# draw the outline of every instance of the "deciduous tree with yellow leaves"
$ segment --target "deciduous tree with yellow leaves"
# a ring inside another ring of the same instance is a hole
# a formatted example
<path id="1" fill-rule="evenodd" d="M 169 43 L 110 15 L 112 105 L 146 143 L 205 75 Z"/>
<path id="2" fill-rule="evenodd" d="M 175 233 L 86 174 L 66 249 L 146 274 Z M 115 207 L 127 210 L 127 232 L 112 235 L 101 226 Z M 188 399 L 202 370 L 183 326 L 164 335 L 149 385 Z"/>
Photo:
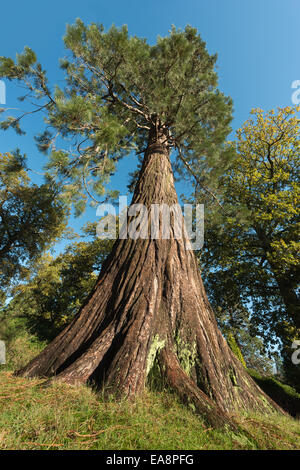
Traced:
<path id="1" fill-rule="evenodd" d="M 219 305 L 222 298 L 223 310 L 235 303 L 246 304 L 251 311 L 252 332 L 265 336 L 266 342 L 280 338 L 287 377 L 295 384 L 300 384 L 299 366 L 293 364 L 291 360 L 293 340 L 300 338 L 300 312 L 298 292 L 300 267 L 299 256 L 299 199 L 300 121 L 297 116 L 300 107 L 285 107 L 265 112 L 260 109 L 252 110 L 251 117 L 237 132 L 237 138 L 234 144 L 237 155 L 230 169 L 219 181 L 223 193 L 222 198 L 225 210 L 220 219 L 211 216 L 206 219 L 206 250 L 202 257 L 204 268 L 207 272 L 207 280 L 208 288 L 214 303 Z"/>

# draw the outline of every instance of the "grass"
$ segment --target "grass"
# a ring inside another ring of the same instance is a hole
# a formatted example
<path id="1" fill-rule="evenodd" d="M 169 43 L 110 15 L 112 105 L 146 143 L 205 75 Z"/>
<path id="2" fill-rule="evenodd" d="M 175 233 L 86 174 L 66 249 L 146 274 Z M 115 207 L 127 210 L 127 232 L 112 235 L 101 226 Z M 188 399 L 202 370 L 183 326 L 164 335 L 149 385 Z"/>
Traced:
<path id="1" fill-rule="evenodd" d="M 2 370 L 15 370 L 24 366 L 41 351 L 45 348 L 47 342 L 39 340 L 37 336 L 31 333 L 26 327 L 26 320 L 20 317 L 16 314 L 7 317 L 0 313 L 0 339 L 6 342 L 6 366 L 0 366 Z"/>
<path id="2" fill-rule="evenodd" d="M 237 433 L 209 428 L 204 422 L 189 409 L 180 403 L 175 395 L 164 389 L 156 390 L 146 390 L 135 402 L 110 400 L 105 401 L 88 386 L 73 387 L 62 384 L 54 384 L 46 388 L 42 386 L 43 380 L 31 380 L 13 376 L 12 371 L 23 366 L 42 349 L 46 346 L 27 330 L 17 318 L 0 321 L 0 337 L 5 340 L 7 348 L 7 365 L 0 365 L 0 450 L 53 450 L 181 450 L 300 449 L 300 421 L 276 414 L 267 416 L 243 414 L 234 417 L 240 426 L 241 431 Z M 253 371 L 249 371 L 255 380 L 264 380 L 259 384 L 274 399 L 281 400 L 286 404 L 299 406 L 300 398 L 292 389 L 270 378 L 263 378 Z"/>
<path id="3" fill-rule="evenodd" d="M 106 402 L 90 388 L 85 386 L 73 387 L 62 384 L 53 384 L 46 388 L 41 386 L 42 380 L 30 380 L 13 376 L 11 371 L 0 369 L 0 449 L 28 450 L 35 449 L 86 450 L 90 449 L 101 450 L 174 450 L 265 449 L 300 449 L 300 421 L 276 414 L 267 416 L 251 415 L 241 415 L 236 418 L 242 430 L 236 434 L 229 432 L 208 428 L 201 419 L 180 403 L 174 395 L 166 391 L 159 392 L 147 391 L 134 402 L 113 400 Z"/>

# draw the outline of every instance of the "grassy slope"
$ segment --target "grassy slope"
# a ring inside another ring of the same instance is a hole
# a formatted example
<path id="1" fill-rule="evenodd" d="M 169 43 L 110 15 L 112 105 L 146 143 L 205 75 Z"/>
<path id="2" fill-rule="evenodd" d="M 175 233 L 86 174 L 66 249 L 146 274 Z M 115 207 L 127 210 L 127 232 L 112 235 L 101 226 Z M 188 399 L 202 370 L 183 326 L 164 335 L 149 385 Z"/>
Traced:
<path id="1" fill-rule="evenodd" d="M 207 428 L 198 416 L 178 402 L 175 396 L 165 391 L 158 393 L 147 391 L 135 403 L 110 401 L 106 403 L 88 387 L 70 387 L 62 384 L 58 384 L 45 388 L 39 387 L 40 381 L 13 377 L 10 371 L 3 369 L 0 373 L 0 449 L 113 449 L 117 450 L 128 449 L 141 450 L 218 449 L 300 449 L 300 422 L 287 417 L 245 415 L 237 418 L 243 431 L 237 434 Z"/>
<path id="2" fill-rule="evenodd" d="M 285 417 L 269 416 L 242 415 L 236 418 L 243 430 L 238 434 L 208 428 L 201 419 L 180 403 L 174 395 L 166 391 L 146 391 L 135 403 L 110 401 L 105 403 L 100 396 L 87 387 L 70 387 L 60 384 L 53 385 L 47 388 L 40 387 L 41 381 L 13 377 L 11 370 L 20 368 L 46 346 L 26 330 L 18 318 L 0 321 L 0 337 L 6 341 L 7 349 L 7 366 L 0 365 L 0 449 L 132 449 L 166 450 L 229 449 L 300 449 L 300 421 Z M 285 387 L 280 396 L 291 404 L 291 396 Z M 270 386 L 268 381 L 262 385 Z"/>

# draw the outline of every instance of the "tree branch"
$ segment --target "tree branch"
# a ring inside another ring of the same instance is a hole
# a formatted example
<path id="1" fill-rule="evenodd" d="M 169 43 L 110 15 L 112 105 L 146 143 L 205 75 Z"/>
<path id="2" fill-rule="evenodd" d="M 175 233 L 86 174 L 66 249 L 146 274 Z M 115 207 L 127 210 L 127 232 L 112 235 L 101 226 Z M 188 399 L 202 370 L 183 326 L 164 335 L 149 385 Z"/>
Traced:
<path id="1" fill-rule="evenodd" d="M 186 160 L 183 156 L 179 145 L 175 143 L 175 145 L 178 151 L 178 155 L 181 160 L 184 164 L 190 173 L 192 174 L 196 181 L 204 190 L 206 192 L 214 199 L 225 214 L 227 214 L 227 213 L 224 208 L 221 204 L 218 199 L 211 190 L 206 187 L 200 180 L 197 175 L 194 171 L 191 166 Z"/>

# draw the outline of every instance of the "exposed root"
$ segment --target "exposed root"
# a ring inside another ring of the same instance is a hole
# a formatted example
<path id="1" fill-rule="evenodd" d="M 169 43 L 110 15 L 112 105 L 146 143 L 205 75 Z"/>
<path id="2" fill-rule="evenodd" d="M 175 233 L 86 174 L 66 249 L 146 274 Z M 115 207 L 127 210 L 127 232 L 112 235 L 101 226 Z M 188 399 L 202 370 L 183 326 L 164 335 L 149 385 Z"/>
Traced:
<path id="1" fill-rule="evenodd" d="M 94 371 L 98 366 L 109 348 L 110 347 L 114 337 L 114 330 L 111 324 L 92 344 L 83 354 L 69 366 L 56 376 L 55 375 L 53 380 L 72 384 L 77 383 L 86 383 Z"/>
<path id="2" fill-rule="evenodd" d="M 165 348 L 160 351 L 159 358 L 160 367 L 168 385 L 174 390 L 185 404 L 193 409 L 198 414 L 209 424 L 216 428 L 221 428 L 226 427 L 236 431 L 238 429 L 236 425 L 229 415 L 222 411 L 205 393 L 201 391 L 193 381 L 184 371 L 181 366 L 175 353 Z"/>

